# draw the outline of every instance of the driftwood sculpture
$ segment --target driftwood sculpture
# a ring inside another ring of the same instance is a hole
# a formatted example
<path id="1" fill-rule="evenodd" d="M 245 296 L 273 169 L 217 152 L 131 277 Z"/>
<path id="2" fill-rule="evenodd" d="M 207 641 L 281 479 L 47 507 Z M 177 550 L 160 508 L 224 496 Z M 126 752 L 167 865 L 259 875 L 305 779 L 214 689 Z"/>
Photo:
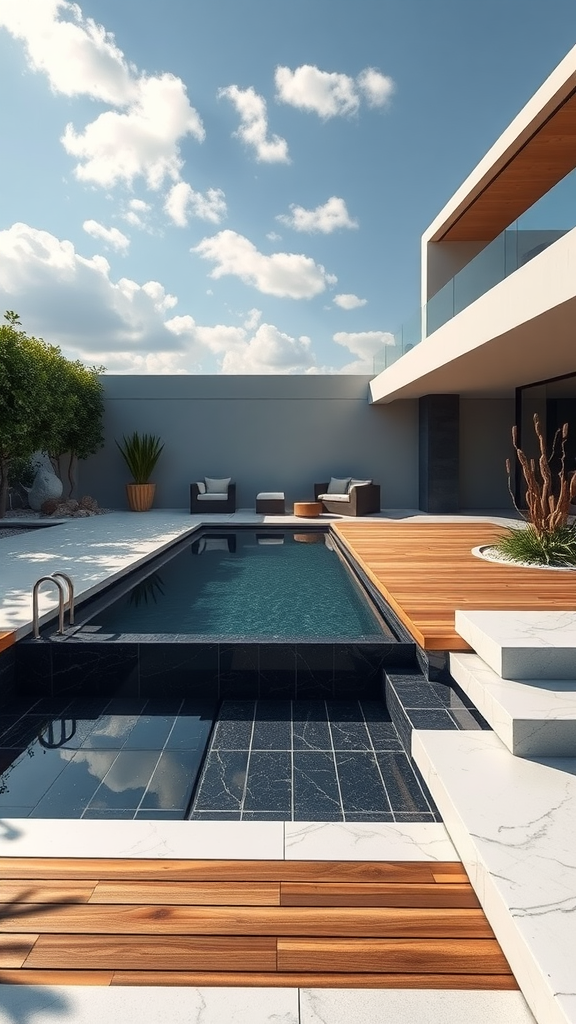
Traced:
<path id="1" fill-rule="evenodd" d="M 512 440 L 524 477 L 527 487 L 525 498 L 527 510 L 526 515 L 517 507 L 511 485 L 511 470 L 510 459 L 506 460 L 508 487 L 515 508 L 530 524 L 539 537 L 548 536 L 559 528 L 567 525 L 570 512 L 570 506 L 576 497 L 576 472 L 566 473 L 566 442 L 568 435 L 568 422 L 557 430 L 555 434 L 550 455 L 546 451 L 546 447 L 538 415 L 535 412 L 533 420 L 540 451 L 539 460 L 529 459 L 518 445 L 518 426 L 512 427 Z M 558 441 L 560 441 L 559 455 L 560 459 L 560 466 L 555 484 L 550 465 L 556 453 Z"/>

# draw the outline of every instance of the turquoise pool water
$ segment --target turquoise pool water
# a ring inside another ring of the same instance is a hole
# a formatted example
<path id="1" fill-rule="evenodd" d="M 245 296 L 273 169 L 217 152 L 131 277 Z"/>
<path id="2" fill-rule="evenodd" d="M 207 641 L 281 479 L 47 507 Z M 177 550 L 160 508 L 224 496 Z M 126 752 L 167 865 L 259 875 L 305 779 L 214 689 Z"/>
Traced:
<path id="1" fill-rule="evenodd" d="M 296 639 L 303 641 L 338 639 L 383 641 L 391 638 L 390 632 L 374 610 L 360 586 L 333 548 L 328 535 L 321 532 L 267 531 L 238 530 L 224 533 L 206 533 L 188 544 L 171 558 L 155 566 L 149 574 L 106 608 L 91 617 L 90 622 L 104 632 L 132 634 L 176 634 L 225 639 Z"/>

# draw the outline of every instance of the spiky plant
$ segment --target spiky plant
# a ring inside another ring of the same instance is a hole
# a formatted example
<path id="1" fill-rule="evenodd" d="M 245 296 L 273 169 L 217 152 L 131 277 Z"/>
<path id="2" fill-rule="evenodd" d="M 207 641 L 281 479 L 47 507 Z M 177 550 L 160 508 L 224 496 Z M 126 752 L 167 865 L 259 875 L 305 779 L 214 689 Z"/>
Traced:
<path id="1" fill-rule="evenodd" d="M 576 496 L 576 473 L 568 474 L 566 468 L 566 443 L 568 435 L 567 422 L 555 432 L 550 454 L 548 456 L 538 414 L 534 413 L 533 421 L 540 454 L 538 460 L 528 458 L 518 444 L 518 429 L 515 425 L 512 430 L 512 441 L 526 484 L 526 514 L 517 507 L 511 484 L 511 460 L 506 460 L 508 488 L 515 508 L 528 525 L 523 528 L 513 528 L 495 543 L 494 548 L 506 558 L 537 564 L 563 566 L 576 565 L 576 524 L 569 522 L 571 504 Z M 550 466 L 559 445 L 560 468 L 555 482 Z"/>
<path id="2" fill-rule="evenodd" d="M 132 435 L 124 436 L 122 445 L 117 441 L 115 441 L 126 463 L 135 483 L 140 484 L 147 483 L 155 467 L 164 446 L 158 436 L 134 433 Z"/>

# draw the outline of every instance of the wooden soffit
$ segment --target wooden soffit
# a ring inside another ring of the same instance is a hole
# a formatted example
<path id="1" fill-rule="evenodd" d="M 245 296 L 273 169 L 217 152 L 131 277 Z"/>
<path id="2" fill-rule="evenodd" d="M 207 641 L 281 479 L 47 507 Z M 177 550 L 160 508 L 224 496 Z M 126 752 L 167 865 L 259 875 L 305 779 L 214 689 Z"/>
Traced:
<path id="1" fill-rule="evenodd" d="M 523 140 L 488 180 L 483 182 L 478 192 L 468 198 L 466 205 L 455 212 L 452 218 L 441 226 L 431 241 L 488 241 L 494 238 L 576 167 L 576 90 L 562 102 L 527 139 Z"/>

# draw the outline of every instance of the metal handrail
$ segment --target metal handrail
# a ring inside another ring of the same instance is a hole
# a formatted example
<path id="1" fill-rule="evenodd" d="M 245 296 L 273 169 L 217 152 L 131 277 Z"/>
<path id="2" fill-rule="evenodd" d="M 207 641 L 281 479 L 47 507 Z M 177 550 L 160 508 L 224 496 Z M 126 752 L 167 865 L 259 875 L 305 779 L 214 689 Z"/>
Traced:
<path id="1" fill-rule="evenodd" d="M 52 574 L 52 578 L 61 578 L 66 582 L 68 590 L 68 599 L 69 621 L 70 626 L 74 624 L 74 585 L 70 576 L 63 572 L 57 571 Z"/>
<path id="2" fill-rule="evenodd" d="M 32 594 L 33 614 L 33 634 L 35 639 L 40 639 L 38 601 L 38 592 L 40 585 L 44 582 L 50 582 L 56 585 L 58 589 L 59 595 L 58 613 L 59 617 L 58 634 L 63 634 L 64 630 L 64 606 L 65 602 L 64 595 L 64 588 L 59 579 L 53 576 L 43 576 L 38 579 L 34 585 Z"/>

